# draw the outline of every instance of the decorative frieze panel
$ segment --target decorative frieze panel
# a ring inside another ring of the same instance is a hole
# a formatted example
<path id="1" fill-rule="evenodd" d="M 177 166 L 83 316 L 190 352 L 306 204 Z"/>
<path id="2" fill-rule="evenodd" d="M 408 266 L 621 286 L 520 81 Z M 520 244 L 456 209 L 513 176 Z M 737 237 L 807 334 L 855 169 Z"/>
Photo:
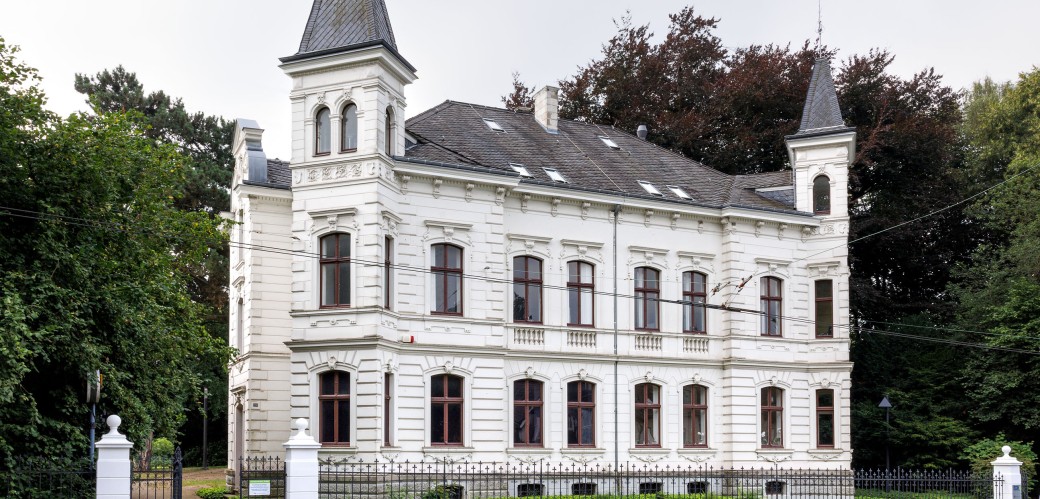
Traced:
<path id="1" fill-rule="evenodd" d="M 345 180 L 365 178 L 383 178 L 394 183 L 399 183 L 396 174 L 389 166 L 375 162 L 356 163 L 314 167 L 293 171 L 293 184 L 299 186 Z M 405 180 L 401 178 L 401 184 L 406 184 Z M 402 185 L 403 190 L 407 188 Z"/>

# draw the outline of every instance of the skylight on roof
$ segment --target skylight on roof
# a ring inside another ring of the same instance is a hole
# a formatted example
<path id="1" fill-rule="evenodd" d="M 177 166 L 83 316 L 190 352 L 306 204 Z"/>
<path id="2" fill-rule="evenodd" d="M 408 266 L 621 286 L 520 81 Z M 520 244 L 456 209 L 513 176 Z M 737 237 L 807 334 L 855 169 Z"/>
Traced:
<path id="1" fill-rule="evenodd" d="M 693 198 L 681 188 L 677 186 L 673 185 L 667 185 L 666 187 L 674 193 L 677 197 L 688 200 Z"/>
<path id="2" fill-rule="evenodd" d="M 526 167 L 522 164 L 510 163 L 509 166 L 517 173 L 521 176 L 526 177 L 532 177 L 532 176 Z"/>
<path id="3" fill-rule="evenodd" d="M 559 182 L 566 183 L 568 182 L 557 169 L 551 168 L 543 168 L 543 171 L 555 182 Z"/>
<path id="4" fill-rule="evenodd" d="M 598 138 L 606 145 L 611 148 L 614 149 L 619 150 L 620 146 L 614 141 L 610 138 L 605 136 L 599 136 Z"/>
<path id="5" fill-rule="evenodd" d="M 652 183 L 645 181 L 639 180 L 638 183 L 642 186 L 644 190 L 650 194 L 657 196 L 664 196 Z"/>
<path id="6" fill-rule="evenodd" d="M 492 130 L 496 132 L 504 132 L 505 130 L 498 124 L 493 120 L 485 118 L 483 120 L 488 127 Z"/>

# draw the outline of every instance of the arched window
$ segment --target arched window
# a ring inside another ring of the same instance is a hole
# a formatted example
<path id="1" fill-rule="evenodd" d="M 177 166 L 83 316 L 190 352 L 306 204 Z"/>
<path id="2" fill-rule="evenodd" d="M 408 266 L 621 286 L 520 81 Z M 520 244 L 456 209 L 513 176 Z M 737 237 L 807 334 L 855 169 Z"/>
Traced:
<path id="1" fill-rule="evenodd" d="M 394 113 L 392 107 L 387 107 L 385 119 L 385 154 L 392 157 L 394 153 L 393 143 L 394 145 Z"/>
<path id="2" fill-rule="evenodd" d="M 595 447 L 595 384 L 585 381 L 574 381 L 567 384 L 567 441 L 568 447 Z"/>
<path id="3" fill-rule="evenodd" d="M 660 386 L 650 383 L 642 383 L 635 386 L 635 443 L 637 447 L 660 447 L 661 422 L 660 417 L 661 407 Z"/>
<path id="4" fill-rule="evenodd" d="M 779 278 L 773 277 L 764 277 L 760 279 L 761 293 L 760 299 L 762 318 L 762 323 L 761 334 L 767 336 L 782 336 L 782 306 L 782 282 Z"/>
<path id="5" fill-rule="evenodd" d="M 706 447 L 708 443 L 707 408 L 708 409 L 707 388 L 700 385 L 688 385 L 683 387 L 683 447 Z"/>
<path id="6" fill-rule="evenodd" d="M 569 308 L 568 326 L 594 326 L 594 266 L 586 262 L 574 261 L 568 263 L 568 274 L 567 289 Z"/>
<path id="7" fill-rule="evenodd" d="M 320 241 L 321 252 L 320 263 L 321 269 L 320 273 L 321 307 L 339 307 L 350 306 L 350 279 L 351 269 L 350 260 L 351 252 L 350 234 L 342 233 L 336 233 L 322 237 Z"/>
<path id="8" fill-rule="evenodd" d="M 463 377 L 447 374 L 431 376 L 430 407 L 430 427 L 431 431 L 430 440 L 431 445 L 445 445 L 458 446 L 463 444 L 463 412 L 464 406 L 463 383 Z"/>
<path id="9" fill-rule="evenodd" d="M 813 210 L 815 214 L 829 214 L 831 210 L 830 185 L 830 179 L 826 176 L 822 175 L 815 178 L 813 182 Z"/>
<path id="10" fill-rule="evenodd" d="M 324 107 L 317 112 L 315 120 L 315 155 L 322 155 L 329 154 L 331 150 L 331 136 L 330 113 L 328 108 Z"/>
<path id="11" fill-rule="evenodd" d="M 540 259 L 526 256 L 518 256 L 513 259 L 513 322 L 519 322 L 542 323 L 542 263 Z"/>
<path id="12" fill-rule="evenodd" d="M 683 331 L 689 333 L 706 333 L 706 310 L 703 304 L 706 303 L 706 275 L 698 272 L 683 272 Z"/>
<path id="13" fill-rule="evenodd" d="M 343 110 L 340 123 L 341 128 L 340 147 L 342 152 L 352 152 L 357 150 L 358 121 L 357 114 L 357 107 L 353 104 L 348 104 Z"/>
<path id="14" fill-rule="evenodd" d="M 544 444 L 542 439 L 543 425 L 543 383 L 537 380 L 523 379 L 514 382 L 514 394 L 513 398 L 514 412 L 513 423 L 514 427 L 513 438 L 513 444 L 518 447 L 525 446 L 540 447 Z"/>
<path id="15" fill-rule="evenodd" d="M 320 387 L 319 398 L 320 440 L 322 444 L 329 444 L 350 445 L 350 374 L 342 371 L 330 371 L 320 375 L 319 380 Z"/>
<path id="16" fill-rule="evenodd" d="M 659 271 L 648 267 L 640 267 L 635 269 L 635 328 L 642 330 L 659 330 L 659 325 L 659 294 L 660 286 Z"/>
<path id="17" fill-rule="evenodd" d="M 783 435 L 783 389 L 776 387 L 766 387 L 761 389 L 761 447 L 768 447 L 781 448 L 784 446 Z"/>
<path id="18" fill-rule="evenodd" d="M 431 266 L 431 272 L 434 278 L 434 308 L 432 312 L 436 314 L 448 314 L 461 315 L 463 308 L 463 266 L 462 259 L 463 252 L 462 248 L 444 243 L 431 245 L 433 260 Z"/>

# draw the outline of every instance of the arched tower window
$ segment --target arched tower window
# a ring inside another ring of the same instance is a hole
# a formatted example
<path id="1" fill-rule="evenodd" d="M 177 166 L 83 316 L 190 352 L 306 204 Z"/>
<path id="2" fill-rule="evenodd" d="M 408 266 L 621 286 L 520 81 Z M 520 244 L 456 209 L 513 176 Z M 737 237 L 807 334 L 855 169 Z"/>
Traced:
<path id="1" fill-rule="evenodd" d="M 813 182 L 813 210 L 815 214 L 829 214 L 831 210 L 830 181 L 827 176 L 822 175 L 815 178 Z"/>
<path id="2" fill-rule="evenodd" d="M 358 123 L 357 110 L 355 104 L 348 104 L 343 110 L 340 123 L 341 127 L 341 133 L 340 142 L 341 152 L 353 152 L 357 150 Z"/>
<path id="3" fill-rule="evenodd" d="M 385 153 L 389 156 L 393 156 L 394 132 L 394 112 L 391 107 L 387 107 L 385 119 Z"/>
<path id="4" fill-rule="evenodd" d="M 315 155 L 320 155 L 329 154 L 331 150 L 331 137 L 330 112 L 328 108 L 324 107 L 317 112 L 315 119 Z"/>

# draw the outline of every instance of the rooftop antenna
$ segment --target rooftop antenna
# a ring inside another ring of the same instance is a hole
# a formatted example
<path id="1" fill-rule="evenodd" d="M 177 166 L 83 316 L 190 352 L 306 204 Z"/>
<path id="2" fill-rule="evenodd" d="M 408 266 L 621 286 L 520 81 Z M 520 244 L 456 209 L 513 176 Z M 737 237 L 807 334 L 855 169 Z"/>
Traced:
<path id="1" fill-rule="evenodd" d="M 818 0 L 818 21 L 817 32 L 816 45 L 815 49 L 818 56 L 821 53 L 822 41 L 823 24 L 822 23 L 822 0 Z"/>

